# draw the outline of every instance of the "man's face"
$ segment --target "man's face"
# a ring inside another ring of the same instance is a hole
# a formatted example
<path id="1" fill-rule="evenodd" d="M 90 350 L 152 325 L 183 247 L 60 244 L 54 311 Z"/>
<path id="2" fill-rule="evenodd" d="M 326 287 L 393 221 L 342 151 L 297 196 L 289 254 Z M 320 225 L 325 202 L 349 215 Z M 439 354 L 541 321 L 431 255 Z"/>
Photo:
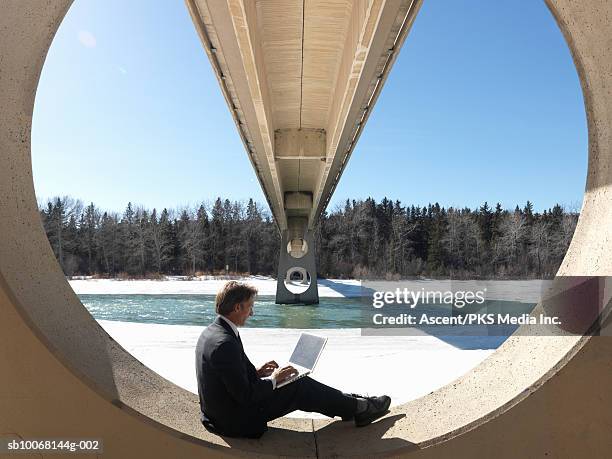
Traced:
<path id="1" fill-rule="evenodd" d="M 249 317 L 253 315 L 253 309 L 255 298 L 253 295 L 249 300 L 243 302 L 238 305 L 236 317 L 238 326 L 243 326 Z"/>

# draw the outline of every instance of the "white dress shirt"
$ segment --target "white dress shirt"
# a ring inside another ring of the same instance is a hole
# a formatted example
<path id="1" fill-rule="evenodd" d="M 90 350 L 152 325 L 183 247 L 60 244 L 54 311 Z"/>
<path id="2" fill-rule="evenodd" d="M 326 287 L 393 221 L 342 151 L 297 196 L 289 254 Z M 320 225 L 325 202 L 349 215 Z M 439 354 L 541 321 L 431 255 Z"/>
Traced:
<path id="1" fill-rule="evenodd" d="M 230 320 L 223 316 L 222 314 L 217 315 L 227 323 L 229 324 L 234 333 L 237 338 L 239 337 L 239 332 L 237 326 Z M 267 379 L 271 381 L 272 383 L 273 389 L 276 389 L 276 379 L 271 376 L 262 378 L 260 379 Z"/>
<path id="2" fill-rule="evenodd" d="M 237 338 L 239 337 L 239 332 L 237 327 L 233 322 L 222 315 L 217 315 L 227 323 L 229 324 L 232 329 L 234 333 Z"/>

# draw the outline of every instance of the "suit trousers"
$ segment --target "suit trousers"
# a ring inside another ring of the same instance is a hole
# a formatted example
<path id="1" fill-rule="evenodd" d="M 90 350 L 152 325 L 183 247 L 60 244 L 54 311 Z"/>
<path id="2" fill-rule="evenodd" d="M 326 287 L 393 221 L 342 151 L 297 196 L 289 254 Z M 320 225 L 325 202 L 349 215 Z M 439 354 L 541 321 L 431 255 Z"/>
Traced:
<path id="1" fill-rule="evenodd" d="M 340 416 L 345 417 L 353 417 L 357 410 L 357 399 L 347 395 L 336 389 L 326 385 L 306 376 L 273 391 L 272 397 L 262 404 L 262 408 L 267 421 L 281 417 L 295 410 L 299 410 L 311 412 L 317 412 L 330 417 Z"/>

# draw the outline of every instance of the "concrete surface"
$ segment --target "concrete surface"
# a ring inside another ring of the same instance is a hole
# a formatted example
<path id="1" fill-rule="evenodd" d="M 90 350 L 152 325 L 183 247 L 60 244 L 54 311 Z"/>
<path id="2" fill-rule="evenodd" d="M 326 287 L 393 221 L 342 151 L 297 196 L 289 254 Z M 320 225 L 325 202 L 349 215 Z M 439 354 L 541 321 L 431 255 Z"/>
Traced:
<path id="1" fill-rule="evenodd" d="M 612 442 L 612 409 L 610 356 L 612 348 L 609 337 L 582 336 L 585 324 L 578 320 L 570 332 L 562 329 L 547 337 L 523 336 L 526 330 L 520 330 L 481 365 L 451 384 L 420 399 L 398 407 L 378 423 L 359 430 L 338 422 L 280 420 L 261 441 L 231 440 L 208 434 L 197 422 L 197 398 L 160 377 L 123 350 L 91 318 L 65 280 L 46 239 L 37 210 L 31 173 L 30 136 L 34 97 L 43 62 L 55 32 L 71 2 L 67 0 L 4 0 L 0 5 L 0 213 L 0 369 L 0 435 L 27 438 L 45 436 L 91 436 L 105 439 L 105 457 L 193 458 L 241 456 L 258 457 L 278 455 L 312 457 L 392 455 L 411 457 L 608 457 Z M 606 0 L 551 0 L 547 1 L 570 46 L 583 85 L 589 129 L 589 169 L 584 201 L 575 236 L 560 270 L 559 275 L 604 276 L 612 272 L 612 5 Z M 596 317 L 611 296 L 610 282 L 598 278 L 583 283 L 594 290 Z M 562 313 L 572 317 L 573 310 L 564 304 Z"/>

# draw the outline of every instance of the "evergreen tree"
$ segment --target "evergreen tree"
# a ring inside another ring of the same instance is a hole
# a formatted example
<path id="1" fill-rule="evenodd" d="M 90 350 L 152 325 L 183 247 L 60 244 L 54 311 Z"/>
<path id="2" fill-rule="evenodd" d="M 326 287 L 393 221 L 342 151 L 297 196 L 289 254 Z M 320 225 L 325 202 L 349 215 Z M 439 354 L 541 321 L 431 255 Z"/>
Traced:
<path id="1" fill-rule="evenodd" d="M 261 232 L 262 228 L 261 213 L 251 197 L 248 202 L 246 212 L 245 243 L 246 241 L 246 253 L 247 271 L 250 273 L 260 273 L 259 259 L 262 243 L 262 236 Z"/>
<path id="2" fill-rule="evenodd" d="M 170 220 L 170 216 L 168 211 L 165 207 L 161 213 L 159 222 L 160 252 L 160 260 L 161 272 L 167 274 L 172 273 L 175 265 L 176 265 L 175 258 L 175 248 L 177 244 L 177 240 L 175 228 Z"/>
<path id="3" fill-rule="evenodd" d="M 226 262 L 226 235 L 225 214 L 221 198 L 217 198 L 211 212 L 211 249 L 213 256 L 213 271 L 225 270 Z"/>
<path id="4" fill-rule="evenodd" d="M 493 236 L 493 214 L 486 200 L 479 210 L 479 215 L 478 222 L 481 233 L 481 237 L 484 242 L 489 247 Z"/>
<path id="5" fill-rule="evenodd" d="M 523 215 L 524 213 L 526 223 L 529 227 L 533 224 L 534 220 L 533 209 L 533 204 L 528 200 L 523 210 Z"/>
<path id="6" fill-rule="evenodd" d="M 86 273 L 91 274 L 97 270 L 95 263 L 97 256 L 96 246 L 97 248 L 96 236 L 98 229 L 100 216 L 96 209 L 92 201 L 90 204 L 85 210 L 83 217 L 81 228 L 81 236 L 83 244 L 83 250 L 87 258 L 86 269 Z"/>
<path id="7" fill-rule="evenodd" d="M 120 223 L 120 239 L 119 239 L 121 263 L 122 269 L 130 275 L 135 275 L 140 273 L 140 266 L 138 252 L 138 234 L 136 229 L 135 214 L 130 201 L 125 210 Z"/>
<path id="8" fill-rule="evenodd" d="M 149 261 L 151 257 L 152 247 L 152 243 L 150 237 L 151 233 L 150 224 L 148 213 L 145 209 L 140 208 L 136 210 L 135 218 L 136 240 L 136 257 L 138 261 L 138 272 L 142 275 L 149 271 L 150 266 Z"/>
<path id="9" fill-rule="evenodd" d="M 200 205 L 197 212 L 196 221 L 196 255 L 198 259 L 196 266 L 202 270 L 210 270 L 212 267 L 212 260 L 210 246 L 210 225 L 208 215 L 204 205 Z"/>

